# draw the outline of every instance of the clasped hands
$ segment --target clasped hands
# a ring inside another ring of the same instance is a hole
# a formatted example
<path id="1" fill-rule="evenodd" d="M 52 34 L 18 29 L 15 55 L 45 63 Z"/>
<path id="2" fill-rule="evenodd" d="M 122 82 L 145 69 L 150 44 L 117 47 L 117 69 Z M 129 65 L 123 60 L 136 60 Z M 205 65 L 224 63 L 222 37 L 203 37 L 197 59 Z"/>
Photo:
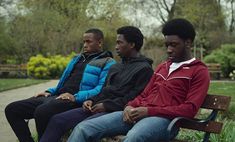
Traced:
<path id="1" fill-rule="evenodd" d="M 134 108 L 130 106 L 128 106 L 124 109 L 123 114 L 123 121 L 129 123 L 137 123 L 135 122 L 147 116 L 148 114 L 148 112 L 147 107 L 140 107 Z"/>
<path id="2" fill-rule="evenodd" d="M 100 103 L 93 105 L 93 102 L 90 100 L 88 100 L 84 102 L 83 105 L 83 109 L 84 109 L 93 113 L 97 113 L 104 112 L 106 111 L 104 107 L 103 103 Z"/>

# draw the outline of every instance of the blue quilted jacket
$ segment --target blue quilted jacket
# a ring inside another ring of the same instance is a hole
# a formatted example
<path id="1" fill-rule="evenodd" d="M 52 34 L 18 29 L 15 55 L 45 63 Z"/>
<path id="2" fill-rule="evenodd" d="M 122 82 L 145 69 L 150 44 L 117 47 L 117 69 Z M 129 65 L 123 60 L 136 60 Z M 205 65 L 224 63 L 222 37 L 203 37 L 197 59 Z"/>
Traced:
<path id="1" fill-rule="evenodd" d="M 74 96 L 77 103 L 81 103 L 88 99 L 89 98 L 98 95 L 101 91 L 106 79 L 108 71 L 112 65 L 116 63 L 112 56 L 111 52 L 106 51 L 104 52 L 98 56 L 92 59 L 86 66 L 83 73 L 82 79 L 79 85 L 79 90 Z M 67 66 L 63 73 L 57 86 L 49 89 L 46 91 L 52 94 L 50 95 L 59 95 L 58 92 L 59 90 L 63 85 L 66 79 L 68 78 L 77 62 L 81 59 L 82 59 L 82 55 L 80 54 L 73 58 Z"/>

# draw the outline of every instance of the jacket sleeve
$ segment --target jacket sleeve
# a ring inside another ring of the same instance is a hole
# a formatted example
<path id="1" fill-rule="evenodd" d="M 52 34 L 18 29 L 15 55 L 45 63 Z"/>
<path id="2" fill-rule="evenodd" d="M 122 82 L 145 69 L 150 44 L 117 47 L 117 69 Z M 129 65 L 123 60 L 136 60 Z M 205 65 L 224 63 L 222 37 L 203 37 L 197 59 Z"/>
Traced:
<path id="1" fill-rule="evenodd" d="M 90 100 L 95 103 L 102 100 L 106 99 L 106 97 L 102 92 L 101 90 L 100 94 L 99 94 L 88 99 L 89 100 Z M 106 79 L 107 81 L 108 76 Z M 104 85 L 105 87 L 105 84 Z M 103 89 L 104 89 L 104 88 L 103 87 Z"/>
<path id="2" fill-rule="evenodd" d="M 105 80 L 107 76 L 109 70 L 112 65 L 116 63 L 115 60 L 111 59 L 108 61 L 107 62 L 103 68 L 100 74 L 99 79 L 97 86 L 90 90 L 80 91 L 74 95 L 75 97 L 75 99 L 77 103 L 81 103 L 90 98 L 97 95 L 101 92 L 101 88 L 102 90 L 104 83 L 105 85 Z"/>
<path id="3" fill-rule="evenodd" d="M 193 118 L 196 114 L 204 100 L 205 96 L 206 97 L 209 86 L 209 84 L 210 80 L 208 71 L 205 67 L 204 69 L 199 70 L 192 79 L 191 84 L 190 90 L 189 90 L 185 100 L 184 103 L 181 104 L 177 106 L 153 107 L 148 107 L 148 115 L 151 116 L 161 116 L 170 118 L 174 118 L 180 116 L 182 117 Z"/>
<path id="4" fill-rule="evenodd" d="M 153 73 L 153 71 L 151 67 L 145 67 L 136 73 L 136 75 L 134 75 L 132 83 L 134 82 L 132 89 L 127 93 L 129 94 L 124 94 L 124 97 L 119 97 L 115 99 L 111 100 L 112 99 L 108 99 L 102 102 L 104 106 L 106 111 L 109 112 L 123 110 L 125 105 L 131 100 L 135 98 L 138 94 L 139 95 L 149 81 Z"/>

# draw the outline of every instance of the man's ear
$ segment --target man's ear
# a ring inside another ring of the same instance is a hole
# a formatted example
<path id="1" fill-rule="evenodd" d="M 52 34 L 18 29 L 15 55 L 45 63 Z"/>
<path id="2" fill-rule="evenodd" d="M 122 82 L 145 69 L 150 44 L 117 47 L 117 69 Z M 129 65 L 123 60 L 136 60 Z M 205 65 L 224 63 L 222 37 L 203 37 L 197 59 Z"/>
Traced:
<path id="1" fill-rule="evenodd" d="M 99 40 L 99 47 L 102 47 L 103 43 L 103 40 Z"/>
<path id="2" fill-rule="evenodd" d="M 135 43 L 130 43 L 131 47 L 130 45 L 131 48 L 135 48 Z"/>
<path id="3" fill-rule="evenodd" d="M 192 46 L 192 42 L 191 39 L 188 39 L 185 41 L 186 47 L 190 47 L 189 48 Z"/>

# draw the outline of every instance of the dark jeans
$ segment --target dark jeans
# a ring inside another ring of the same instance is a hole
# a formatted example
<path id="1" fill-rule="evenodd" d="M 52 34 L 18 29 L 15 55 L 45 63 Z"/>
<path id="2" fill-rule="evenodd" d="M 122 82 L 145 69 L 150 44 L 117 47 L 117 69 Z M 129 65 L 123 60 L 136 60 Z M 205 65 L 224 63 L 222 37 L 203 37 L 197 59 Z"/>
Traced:
<path id="1" fill-rule="evenodd" d="M 101 113 L 93 114 L 87 111 L 86 111 L 82 108 L 76 108 L 53 116 L 50 120 L 48 125 L 40 141 L 41 142 L 59 142 L 61 137 L 67 132 L 71 129 L 72 129 L 80 122 L 86 119 L 89 119 L 93 118 L 106 114 L 105 112 L 103 113 Z"/>
<path id="2" fill-rule="evenodd" d="M 33 141 L 28 125 L 25 120 L 26 119 L 30 119 L 34 118 L 35 119 L 36 127 L 38 134 L 38 138 L 40 139 L 44 132 L 51 117 L 56 114 L 81 106 L 74 102 L 71 102 L 67 100 L 60 100 L 54 99 L 58 96 L 42 97 L 32 97 L 28 99 L 17 101 L 9 104 L 5 109 L 5 113 L 6 117 L 14 132 L 18 138 L 20 142 L 33 142 Z"/>

